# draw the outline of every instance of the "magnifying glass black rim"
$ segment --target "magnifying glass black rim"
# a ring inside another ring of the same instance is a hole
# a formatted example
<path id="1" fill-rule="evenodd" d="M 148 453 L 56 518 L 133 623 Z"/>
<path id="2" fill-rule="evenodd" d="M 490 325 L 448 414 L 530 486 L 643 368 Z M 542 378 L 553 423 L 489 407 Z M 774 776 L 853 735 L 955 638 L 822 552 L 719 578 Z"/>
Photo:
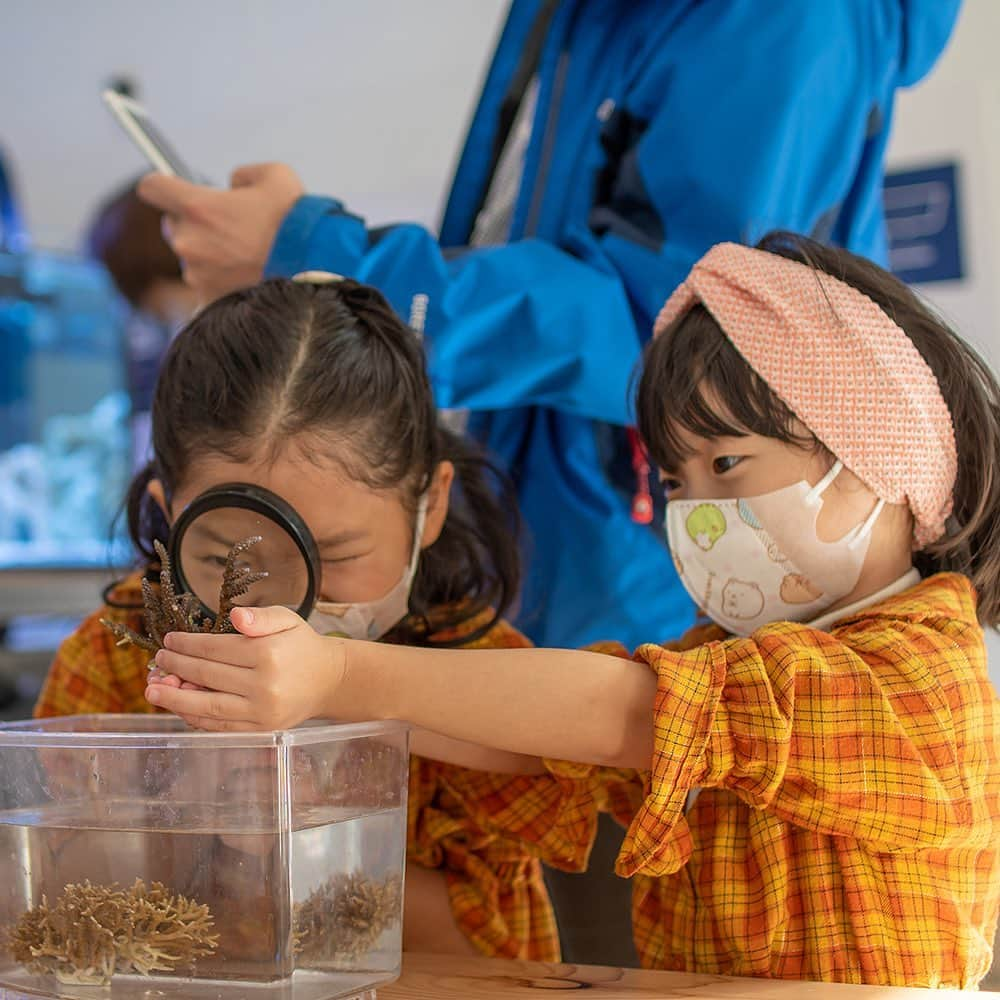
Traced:
<path id="1" fill-rule="evenodd" d="M 307 591 L 304 599 L 295 612 L 306 619 L 314 606 L 320 573 L 320 561 L 316 542 L 304 521 L 295 509 L 280 496 L 263 487 L 247 483 L 233 482 L 214 487 L 197 496 L 179 515 L 172 528 L 168 542 L 168 550 L 177 592 L 192 592 L 183 571 L 180 553 L 182 541 L 189 527 L 197 518 L 210 511 L 225 508 L 245 509 L 264 516 L 279 525 L 293 540 L 307 567 Z M 217 613 L 208 608 L 199 597 L 200 603 L 206 612 L 214 617 Z"/>

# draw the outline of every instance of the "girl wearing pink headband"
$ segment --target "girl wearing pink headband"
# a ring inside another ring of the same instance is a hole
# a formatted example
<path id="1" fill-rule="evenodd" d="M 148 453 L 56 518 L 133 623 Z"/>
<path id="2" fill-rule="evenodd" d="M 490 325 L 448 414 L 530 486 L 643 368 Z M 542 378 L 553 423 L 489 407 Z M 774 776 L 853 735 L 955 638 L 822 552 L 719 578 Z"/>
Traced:
<path id="1" fill-rule="evenodd" d="M 168 636 L 159 667 L 211 692 L 151 684 L 146 697 L 206 729 L 287 727 L 312 716 L 403 718 L 438 734 L 435 755 L 465 763 L 468 742 L 504 751 L 505 766 L 554 778 L 491 819 L 509 834 L 546 827 L 580 849 L 565 866 L 585 865 L 598 808 L 609 808 L 628 828 L 617 871 L 632 879 L 635 942 L 645 966 L 701 972 L 911 986 L 974 987 L 989 969 L 1000 900 L 1000 704 L 988 679 L 983 630 L 1000 619 L 1000 388 L 986 366 L 901 283 L 863 259 L 795 237 L 775 236 L 756 249 L 722 244 L 706 254 L 665 307 L 646 355 L 638 396 L 639 428 L 669 492 L 667 534 L 684 582 L 711 619 L 676 644 L 642 646 L 636 651 L 447 651 L 388 647 L 321 637 L 285 609 L 239 609 L 232 614 L 240 636 Z M 592 808 L 580 808 L 579 788 L 589 789 Z"/>

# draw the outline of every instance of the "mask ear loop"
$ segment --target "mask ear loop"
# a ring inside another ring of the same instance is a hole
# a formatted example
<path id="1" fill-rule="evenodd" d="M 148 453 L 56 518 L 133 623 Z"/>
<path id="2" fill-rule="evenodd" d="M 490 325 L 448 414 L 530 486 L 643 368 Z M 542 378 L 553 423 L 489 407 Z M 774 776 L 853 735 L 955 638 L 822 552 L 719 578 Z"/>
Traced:
<path id="1" fill-rule="evenodd" d="M 421 543 L 427 516 L 428 502 L 428 494 L 424 493 L 419 500 L 415 525 L 413 547 L 407 575 L 412 579 L 415 574 L 417 565 L 422 549 Z"/>
<path id="2" fill-rule="evenodd" d="M 846 537 L 847 545 L 852 546 L 864 539 L 873 529 L 875 522 L 885 506 L 885 499 L 879 498 L 867 518 L 851 532 Z"/>
<path id="3" fill-rule="evenodd" d="M 848 545 L 854 545 L 870 533 L 877 519 L 885 505 L 884 499 L 879 498 L 871 511 L 864 521 L 846 534 L 841 540 Z M 837 459 L 824 477 L 807 494 L 807 502 L 814 503 L 828 488 L 844 468 L 843 462 Z"/>
<path id="4" fill-rule="evenodd" d="M 808 493 L 806 497 L 806 502 L 812 504 L 821 496 L 837 477 L 844 467 L 842 461 L 837 459 L 826 474 Z"/>

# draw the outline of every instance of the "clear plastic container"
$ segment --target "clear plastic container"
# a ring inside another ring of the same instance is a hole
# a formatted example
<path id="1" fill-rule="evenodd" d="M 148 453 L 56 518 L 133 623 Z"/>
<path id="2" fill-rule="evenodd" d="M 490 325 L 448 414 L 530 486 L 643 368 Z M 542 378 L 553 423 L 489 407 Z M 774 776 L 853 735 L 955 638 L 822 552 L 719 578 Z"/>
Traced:
<path id="1" fill-rule="evenodd" d="M 281 998 L 305 1000 L 363 995 L 399 975 L 408 763 L 407 728 L 402 724 L 311 725 L 288 732 L 213 734 L 192 731 L 171 716 L 103 714 L 0 725 L 0 984 L 14 994 L 85 998 Z"/>

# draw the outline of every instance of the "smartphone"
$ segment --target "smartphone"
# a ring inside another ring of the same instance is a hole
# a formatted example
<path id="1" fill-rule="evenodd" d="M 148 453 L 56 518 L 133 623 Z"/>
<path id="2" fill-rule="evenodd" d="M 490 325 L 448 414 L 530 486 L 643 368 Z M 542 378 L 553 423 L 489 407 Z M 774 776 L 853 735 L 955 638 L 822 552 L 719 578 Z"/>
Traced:
<path id="1" fill-rule="evenodd" d="M 103 90 L 102 99 L 125 131 L 156 170 L 165 174 L 198 183 L 199 179 L 187 166 L 153 123 L 144 107 L 134 100 L 112 90 Z"/>

